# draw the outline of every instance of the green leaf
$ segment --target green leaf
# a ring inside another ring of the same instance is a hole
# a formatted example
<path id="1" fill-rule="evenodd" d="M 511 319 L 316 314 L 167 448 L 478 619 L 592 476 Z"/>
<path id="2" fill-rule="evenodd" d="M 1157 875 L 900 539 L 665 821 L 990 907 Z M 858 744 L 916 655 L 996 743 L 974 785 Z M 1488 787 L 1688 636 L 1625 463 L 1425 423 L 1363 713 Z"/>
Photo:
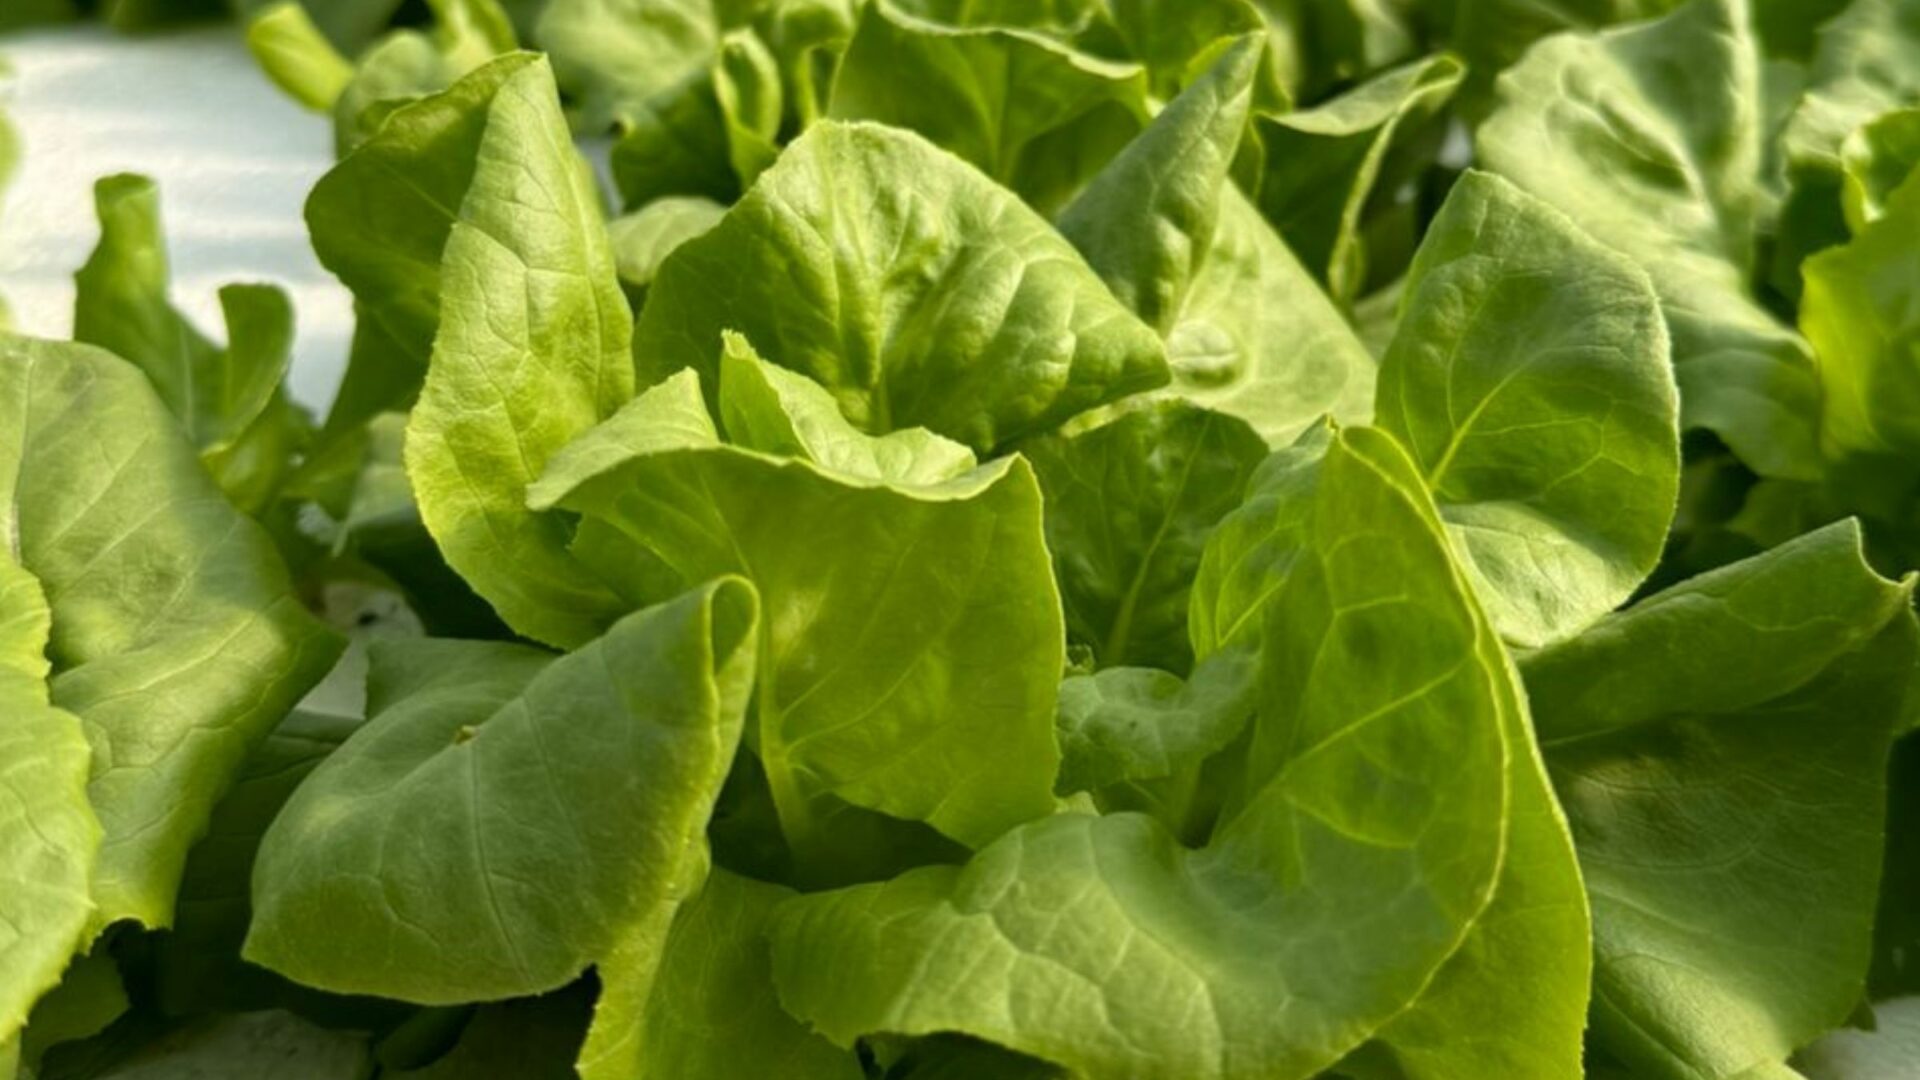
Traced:
<path id="1" fill-rule="evenodd" d="M 1090 1075 L 1150 1075 L 1215 1080 L 1312 1077 L 1409 1006 L 1472 930 L 1492 894 L 1507 817 L 1505 713 L 1518 702 L 1500 645 L 1478 612 L 1412 465 L 1381 433 L 1355 428 L 1334 439 L 1305 494 L 1303 544 L 1271 610 L 1261 674 L 1261 708 L 1226 817 L 1202 849 L 1184 849 L 1157 823 L 1140 815 L 1058 815 L 1015 829 L 962 868 L 921 868 L 884 883 L 804 896 L 781 907 L 774 928 L 774 974 L 786 1008 L 842 1044 L 868 1032 L 970 1034 Z"/>
<path id="2" fill-rule="evenodd" d="M 1166 340 L 1178 394 L 1198 405 L 1243 418 L 1273 446 L 1284 445 L 1324 415 L 1355 423 L 1368 418 L 1376 374 L 1373 358 L 1308 272 L 1238 189 L 1229 184 L 1222 188 L 1220 221 L 1214 249 L 1194 286 L 1182 318 Z"/>
<path id="3" fill-rule="evenodd" d="M 725 203 L 734 202 L 742 192 L 741 178 L 733 167 L 727 117 L 716 90 L 715 68 L 711 66 L 692 70 L 684 80 L 666 88 L 632 110 L 622 123 L 622 134 L 610 152 L 610 169 L 624 206 L 635 207 L 673 196 L 698 197 Z"/>
<path id="4" fill-rule="evenodd" d="M 1662 552 L 1678 494 L 1680 463 L 1676 397 L 1658 302 L 1645 274 L 1629 260 L 1593 240 L 1553 209 L 1493 175 L 1469 172 L 1456 186 L 1430 228 L 1410 272 L 1399 329 L 1381 364 L 1377 421 L 1408 447 L 1459 544 L 1489 615 L 1506 640 L 1530 647 L 1567 636 L 1621 604 L 1652 571 Z"/>
<path id="5" fill-rule="evenodd" d="M 1842 203 L 1849 229 L 1856 234 L 1885 214 L 1892 196 L 1920 162 L 1920 108 L 1903 108 L 1881 115 L 1850 134 L 1842 145 L 1843 190 Z"/>
<path id="6" fill-rule="evenodd" d="M 1259 186 L 1258 205 L 1290 247 L 1327 287 L 1337 303 L 1350 305 L 1367 283 L 1366 251 L 1361 234 L 1362 218 L 1390 150 L 1422 131 L 1449 101 L 1465 77 L 1465 68 L 1452 56 L 1440 55 L 1393 70 L 1312 109 L 1261 117 L 1257 126 L 1266 162 Z"/>
<path id="7" fill-rule="evenodd" d="M 107 348 L 143 371 L 230 496 L 250 510 L 257 509 L 285 471 L 290 453 L 250 455 L 233 452 L 244 442 L 271 439 L 289 405 L 275 399 L 291 358 L 294 316 L 289 301 L 278 288 L 264 285 L 229 285 L 219 291 L 230 342 L 225 350 L 213 344 L 170 305 L 167 255 L 161 227 L 158 188 L 146 177 L 122 174 L 101 179 L 95 186 L 95 204 L 101 227 L 101 241 L 76 276 L 75 340 Z"/>
<path id="8" fill-rule="evenodd" d="M 958 27 L 927 21 L 901 11 L 884 0 L 867 4 L 838 70 L 827 111 L 838 119 L 875 121 L 912 130 L 969 163 L 1046 213 L 1060 206 L 1145 123 L 1146 78 L 1139 65 L 1102 59 L 1035 32 L 992 25 Z"/>
<path id="9" fill-rule="evenodd" d="M 448 84 L 500 56 L 516 49 L 518 44 L 512 23 L 498 0 L 424 0 L 434 19 L 432 38 L 437 48 L 446 60 Z"/>
<path id="10" fill-rule="evenodd" d="M 1397 328 L 1401 305 L 1404 298 L 1406 282 L 1404 276 L 1392 283 L 1355 301 L 1350 312 L 1354 331 L 1372 356 L 1383 357 Z"/>
<path id="11" fill-rule="evenodd" d="M 1051 787 L 1058 759 L 1052 728 L 1053 697 L 1064 662 L 1064 632 L 1041 529 L 1040 490 L 1026 461 L 1011 456 L 937 484 L 891 483 L 830 471 L 806 461 L 718 446 L 696 429 L 704 415 L 697 382 L 689 371 L 653 389 L 556 457 L 531 502 L 582 514 L 573 550 L 639 602 L 665 589 L 731 572 L 753 579 L 768 608 L 752 735 L 788 842 L 800 856 L 829 854 L 834 842 L 821 800 L 826 796 L 910 821 L 925 821 L 954 839 L 976 845 L 1052 809 Z"/>
<path id="12" fill-rule="evenodd" d="M 1151 93 L 1163 100 L 1172 100 L 1205 73 L 1228 42 L 1254 33 L 1266 41 L 1270 25 L 1251 0 L 1116 0 L 1108 6 L 1113 28 L 1129 55 L 1147 68 Z M 1271 51 L 1261 50 L 1254 93 L 1262 105 L 1282 108 L 1289 103 L 1289 88 L 1283 84 Z"/>
<path id="13" fill-rule="evenodd" d="M 1644 273 L 1543 204 L 1489 174 L 1467 173 L 1433 222 L 1406 281 L 1401 322 L 1381 367 L 1379 422 L 1407 441 L 1493 623 L 1507 639 L 1533 645 L 1569 636 L 1617 606 L 1648 576 L 1659 559 L 1675 506 L 1680 468 L 1675 399 L 1657 301 Z M 1567 824 L 1550 792 L 1522 706 L 1508 709 L 1509 769 L 1510 812 L 1505 857 L 1494 900 L 1469 941 L 1438 976 L 1427 994 L 1348 1064 L 1358 1075 L 1440 1080 L 1485 1070 L 1497 1075 L 1576 1078 L 1582 1075 L 1580 1031 L 1587 1011 L 1589 914 Z M 1267 510 L 1239 525 L 1229 550 L 1263 551 L 1247 542 L 1271 529 L 1284 538 L 1294 526 Z M 1490 1015 L 1511 1016 L 1497 1040 L 1461 1038 Z"/>
<path id="14" fill-rule="evenodd" d="M 1820 30 L 1849 5 L 1853 0 L 1749 0 L 1755 32 L 1770 54 L 1795 61 L 1806 61 L 1812 54 L 1817 44 Z"/>
<path id="15" fill-rule="evenodd" d="M 4 109 L 0 109 L 0 195 L 4 195 L 18 168 L 21 151 L 21 137 Z M 13 75 L 11 67 L 4 58 L 0 58 L 0 90 L 9 90 Z M 0 294 L 0 332 L 10 329 L 13 320 L 4 296 Z"/>
<path id="16" fill-rule="evenodd" d="M 872 125 L 822 122 L 807 130 L 713 230 L 680 246 L 661 267 L 636 330 L 633 355 L 643 383 L 654 383 L 683 368 L 694 368 L 712 386 L 724 329 L 740 330 L 774 362 L 822 383 L 857 427 L 877 435 L 918 425 L 984 452 L 1166 379 L 1162 348 L 1149 329 L 1127 314 L 1051 226 L 985 177 L 912 134 Z"/>
<path id="17" fill-rule="evenodd" d="M 419 520 L 404 464 L 404 439 L 407 417 L 399 413 L 383 413 L 369 420 L 363 429 L 367 442 L 365 456 L 353 482 L 345 515 L 340 521 L 334 545 L 336 552 L 345 550 L 359 533 L 396 521 Z"/>
<path id="18" fill-rule="evenodd" d="M 1391 1061 L 1394 1080 L 1441 1080 L 1482 1074 L 1558 1080 L 1578 1080 L 1583 1074 L 1583 1031 L 1588 1021 L 1593 942 L 1589 905 L 1566 818 L 1552 792 L 1523 707 L 1507 710 L 1509 809 L 1502 866 L 1493 898 L 1465 943 L 1438 973 L 1418 1002 L 1391 1022 L 1362 1053 L 1379 1053 Z M 1502 1018 L 1498 1026 L 1488 1026 L 1488 1017 Z"/>
<path id="19" fill-rule="evenodd" d="M 895 10 L 921 19 L 962 28 L 1001 28 L 1023 30 L 1062 40 L 1070 40 L 1088 31 L 1103 15 L 1104 0 L 891 0 Z"/>
<path id="20" fill-rule="evenodd" d="M 0 560 L 0 703 L 8 718 L 0 728 L 0 759 L 9 763 L 0 787 L 11 809 L 0 821 L 0 918 L 0 959 L 0 1049 L 17 1038 L 37 1000 L 59 982 L 72 957 L 85 949 L 94 908 L 89 881 L 101 831 L 86 798 L 90 756 L 80 720 L 50 703 L 47 686 L 50 613 L 37 580 L 12 560 Z M 10 521 L 6 535 L 9 549 L 20 541 Z"/>
<path id="21" fill-rule="evenodd" d="M 1240 39 L 1188 89 L 1175 99 L 1060 215 L 1057 226 L 1107 284 L 1117 298 L 1163 335 L 1175 328 L 1194 283 L 1214 244 L 1223 187 L 1246 128 L 1261 46 L 1256 38 Z"/>
<path id="22" fill-rule="evenodd" d="M 268 535 L 224 500 L 158 396 L 135 367 L 89 346 L 0 337 L 0 408 L 16 435 L 0 458 L 0 491 L 8 508 L 10 549 L 45 592 L 51 617 L 51 703 L 80 717 L 93 752 L 89 798 L 105 832 L 93 880 L 94 928 L 128 918 L 156 928 L 169 924 L 186 851 L 248 752 L 331 665 L 342 644 L 299 604 Z M 73 764 L 58 748 L 57 723 L 46 737 L 50 784 Z"/>
<path id="23" fill-rule="evenodd" d="M 1253 0 L 1272 25 L 1269 37 L 1292 44 L 1282 55 L 1283 75 L 1298 101 L 1310 101 L 1325 97 L 1332 88 L 1351 84 L 1412 55 L 1417 45 L 1404 5 L 1395 0 Z"/>
<path id="24" fill-rule="evenodd" d="M 384 36 L 363 56 L 346 86 L 340 90 L 333 104 L 337 152 L 343 156 L 377 133 L 391 112 L 422 97 L 441 92 L 476 69 L 518 47 L 512 25 L 496 0 L 425 0 L 434 20 L 427 30 L 401 29 Z"/>
<path id="25" fill-rule="evenodd" d="M 78 16 L 70 0 L 21 0 L 19 4 L 11 5 L 0 13 L 0 29 L 9 30 L 34 26 L 44 23 L 64 23 L 72 20 Z"/>
<path id="26" fill-rule="evenodd" d="M 277 0 L 251 16 L 246 26 L 246 44 L 264 72 L 288 95 L 312 110 L 330 111 L 353 78 L 353 65 L 335 49 L 297 0 Z"/>
<path id="27" fill-rule="evenodd" d="M 364 627 L 368 617 L 384 623 L 394 612 L 438 636 L 497 638 L 512 634 L 493 611 L 447 563 L 422 522 L 402 463 L 406 415 L 386 412 L 329 444 L 306 462 L 306 472 L 289 489 L 312 503 L 301 508 L 301 533 L 331 547 L 331 561 L 308 569 L 330 611 L 339 606 L 338 625 Z"/>
<path id="28" fill-rule="evenodd" d="M 777 158 L 783 132 L 811 121 L 819 110 L 813 69 L 850 30 L 842 25 L 833 0 L 800 0 L 763 11 L 758 27 L 726 30 L 703 66 L 689 67 L 679 79 L 660 87 L 627 109 L 621 120 L 622 135 L 611 151 L 610 168 L 626 206 L 640 207 L 661 199 L 696 197 L 731 203 Z M 806 95 L 800 104 L 789 108 L 789 94 Z"/>
<path id="29" fill-rule="evenodd" d="M 1529 0 L 1453 0 L 1447 44 L 1465 59 L 1477 96 L 1483 95 L 1493 79 L 1517 60 L 1540 38 L 1570 30 L 1589 32 L 1618 23 L 1644 19 L 1663 14 L 1679 5 L 1679 0 L 1558 0 L 1546 5 Z M 1808 0 L 1787 0 L 1791 3 L 1804 3 Z"/>
<path id="30" fill-rule="evenodd" d="M 169 1015 L 187 1015 L 216 1010 L 246 1011 L 274 1004 L 314 1011 L 340 1005 L 239 959 L 252 915 L 250 883 L 261 838 L 300 783 L 363 724 L 362 709 L 327 711 L 304 704 L 287 716 L 247 758 L 232 787 L 212 811 L 207 832 L 193 847 L 183 873 L 173 928 L 153 945 L 153 986 L 157 1004 Z M 364 647 L 356 643 L 340 667 L 363 678 L 366 666 Z"/>
<path id="31" fill-rule="evenodd" d="M 1732 1076 L 1773 1064 L 1846 1018 L 1863 994 L 1880 860 L 1887 754 L 1913 663 L 1915 639 L 1909 587 L 1881 579 L 1862 561 L 1857 527 L 1849 523 L 1824 528 L 1755 558 L 1702 575 L 1603 620 L 1581 636 L 1530 655 L 1523 665 L 1547 761 L 1572 827 L 1595 913 L 1595 1037 L 1641 1077 Z"/>
<path id="32" fill-rule="evenodd" d="M 1246 40 L 1230 49 L 1094 179 L 1061 216 L 1061 228 L 1118 297 L 1164 335 L 1174 382 L 1169 394 L 1246 421 L 1271 444 L 1283 445 L 1328 412 L 1352 420 L 1365 420 L 1373 392 L 1374 363 L 1341 315 L 1259 213 L 1229 180 L 1229 170 L 1244 130 L 1258 46 Z"/>
<path id="33" fill-rule="evenodd" d="M 311 986 L 435 1004 L 494 999 L 556 989 L 597 963 L 603 988 L 599 1014 L 582 1055 L 589 1079 L 631 1075 L 610 1064 L 624 1043 L 626 1007 L 645 999 L 672 916 L 708 871 L 703 831 L 736 748 L 753 678 L 758 607 L 751 587 L 729 578 L 620 620 L 601 638 L 562 658 L 517 644 L 428 640 L 382 643 L 372 650 L 368 722 L 302 784 L 263 838 L 254 874 L 254 917 L 245 957 Z"/>
<path id="34" fill-rule="evenodd" d="M 275 505 L 313 439 L 314 425 L 311 416 L 291 398 L 284 385 L 276 389 L 266 408 L 234 443 L 201 456 L 203 463 L 235 507 L 271 526 Z M 276 290 L 263 290 L 256 295 L 273 297 L 273 302 L 262 308 L 269 313 L 280 309 L 282 301 Z M 229 319 L 240 319 L 230 305 Z"/>
<path id="35" fill-rule="evenodd" d="M 831 84 L 841 56 L 852 35 L 860 0 L 775 0 L 759 10 L 753 22 L 754 33 L 770 48 L 779 66 L 782 82 L 783 130 L 801 131 L 824 113 Z"/>
<path id="36" fill-rule="evenodd" d="M 731 11 L 749 6 L 727 0 L 550 0 L 540 17 L 535 38 L 551 56 L 558 83 L 568 96 L 578 128 L 587 133 L 603 133 L 658 107 L 653 99 L 683 82 L 702 75 L 718 50 L 722 32 L 732 24 Z"/>
<path id="37" fill-rule="evenodd" d="M 1302 532 L 1323 457 L 1334 435 L 1333 425 L 1324 421 L 1307 429 L 1294 444 L 1269 456 L 1249 479 L 1243 503 L 1220 522 L 1206 543 L 1192 588 L 1188 617 L 1190 640 L 1199 659 L 1240 646 L 1257 652 L 1264 640 L 1269 608 L 1289 578 L 1293 562 L 1304 542 Z"/>
<path id="38" fill-rule="evenodd" d="M 391 114 L 422 98 L 445 90 L 457 79 L 458 73 L 449 71 L 442 55 L 426 33 L 404 28 L 385 35 L 370 48 L 360 60 L 351 79 L 334 100 L 333 108 L 335 155 L 343 158 L 375 136 Z"/>
<path id="39" fill-rule="evenodd" d="M 353 428 L 382 411 L 411 406 L 419 391 L 440 319 L 443 251 L 474 177 L 494 98 L 504 85 L 538 62 L 532 55 L 518 53 L 485 66 L 446 91 L 393 111 L 377 133 L 320 178 L 306 202 L 305 216 L 316 255 L 354 293 L 357 326 L 349 365 L 326 426 L 329 434 Z"/>
<path id="40" fill-rule="evenodd" d="M 978 462 L 968 448 L 916 427 L 876 437 L 860 432 L 843 417 L 832 395 L 813 380 L 763 361 L 742 336 L 726 332 L 721 359 L 720 415 L 731 444 L 773 455 L 802 458 L 857 481 L 871 481 L 908 486 L 937 484 L 973 470 Z"/>
<path id="41" fill-rule="evenodd" d="M 127 1011 L 131 1005 L 116 962 L 103 946 L 74 960 L 62 977 L 60 984 L 38 1003 L 20 1040 L 20 1055 L 27 1069 L 35 1068 L 48 1049 L 60 1044 L 96 1036 Z"/>
<path id="42" fill-rule="evenodd" d="M 107 0 L 99 6 L 105 21 L 116 30 L 131 32 L 150 31 L 205 21 L 225 14 L 226 5 L 215 0 Z"/>
<path id="43" fill-rule="evenodd" d="M 1248 479 L 1266 454 L 1265 443 L 1242 421 L 1176 401 L 1165 401 L 1128 413 L 1106 425 L 1069 437 L 1051 436 L 1023 444 L 1045 495 L 1047 537 L 1065 606 L 1069 639 L 1089 646 L 1101 667 L 1146 666 L 1184 674 L 1193 662 L 1186 621 L 1190 590 L 1208 535 L 1218 521 L 1240 504 Z"/>
<path id="44" fill-rule="evenodd" d="M 1057 721 L 1063 761 L 1055 788 L 1059 793 L 1094 792 L 1122 783 L 1163 779 L 1197 767 L 1208 757 L 1228 746 L 1255 710 L 1254 660 L 1250 651 L 1230 650 L 1213 655 L 1197 667 L 1189 681 L 1156 669 L 1132 667 L 1109 668 L 1091 675 L 1070 676 L 1061 685 Z"/>
<path id="45" fill-rule="evenodd" d="M 1848 237 L 1843 209 L 1847 140 L 1884 113 L 1920 102 L 1920 12 L 1897 0 L 1852 0 L 1839 15 L 1818 31 L 1807 76 L 1807 86 L 1780 137 L 1790 188 L 1784 209 L 1774 281 L 1791 295 L 1797 295 L 1802 260 Z"/>
<path id="46" fill-rule="evenodd" d="M 348 54 L 356 53 L 388 26 L 402 0 L 300 0 L 313 21 L 334 47 Z M 245 18 L 256 18 L 275 4 L 275 0 L 235 0 L 230 6 Z"/>
<path id="47" fill-rule="evenodd" d="M 659 963 L 661 993 L 649 997 L 641 1014 L 632 1018 L 633 1061 L 638 1070 L 615 1074 L 638 1080 L 728 1080 L 735 1077 L 778 1077 L 782 1080 L 861 1080 L 863 1073 L 858 1058 L 816 1036 L 782 1010 L 773 989 L 767 927 L 773 908 L 793 892 L 716 869 L 708 876 L 704 889 L 684 905 L 668 936 Z"/>
<path id="48" fill-rule="evenodd" d="M 702 399 L 696 374 L 683 372 L 631 399 L 606 421 L 586 431 L 555 455 L 544 475 L 528 489 L 527 504 L 537 512 L 549 511 L 583 483 L 623 466 L 639 455 L 720 445 L 720 435 Z"/>
<path id="49" fill-rule="evenodd" d="M 784 115 L 782 75 L 776 57 L 762 40 L 750 30 L 731 31 L 723 40 L 714 72 L 714 90 L 726 130 L 729 162 L 742 187 L 748 187 L 779 155 L 778 139 Z"/>
<path id="50" fill-rule="evenodd" d="M 1878 220 L 1866 225 L 1852 241 L 1809 258 L 1804 267 L 1805 292 L 1800 314 L 1802 329 L 1819 358 L 1823 383 L 1822 438 L 1828 455 L 1838 458 L 1853 456 L 1884 459 L 1901 472 L 1910 472 L 1909 457 L 1920 444 L 1920 422 L 1913 410 L 1920 401 L 1920 368 L 1914 364 L 1913 344 L 1920 332 L 1913 303 L 1920 280 L 1920 254 L 1914 250 L 1914 237 L 1920 234 L 1920 184 L 1905 184 L 1897 191 Z"/>
<path id="51" fill-rule="evenodd" d="M 406 432 L 406 464 L 423 520 L 449 562 L 516 632 L 562 647 L 587 641 L 627 608 L 568 556 L 563 524 L 525 510 L 526 491 L 556 450 L 609 415 L 632 394 L 631 318 L 618 285 L 596 195 L 579 167 L 543 60 L 517 65 L 494 92 L 475 154 L 472 178 L 449 234 L 442 262 L 441 318 L 425 383 Z"/>
<path id="52" fill-rule="evenodd" d="M 667 256 L 684 243 L 706 233 L 725 215 L 726 207 L 709 199 L 693 196 L 658 198 L 636 211 L 614 219 L 607 226 L 620 282 L 637 304 L 641 302 Z"/>
<path id="53" fill-rule="evenodd" d="M 1570 216 L 1576 224 L 1645 267 L 1660 295 L 1670 332 L 1685 426 L 1711 429 L 1758 473 L 1807 480 L 1818 476 L 1818 389 L 1806 344 L 1756 302 L 1749 289 L 1760 157 L 1758 60 L 1739 0 L 1694 0 L 1665 18 L 1595 34 L 1565 34 L 1545 40 L 1500 78 L 1497 105 L 1475 138 L 1481 164 Z"/>

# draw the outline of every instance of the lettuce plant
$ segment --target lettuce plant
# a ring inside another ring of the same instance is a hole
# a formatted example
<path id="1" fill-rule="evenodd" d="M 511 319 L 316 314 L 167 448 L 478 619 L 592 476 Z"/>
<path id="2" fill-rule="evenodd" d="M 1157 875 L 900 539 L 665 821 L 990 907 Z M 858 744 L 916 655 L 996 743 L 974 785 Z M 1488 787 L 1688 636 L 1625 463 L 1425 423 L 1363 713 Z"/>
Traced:
<path id="1" fill-rule="evenodd" d="M 99 182 L 100 244 L 78 272 L 74 341 L 0 337 L 0 697 L 0 1076 L 701 1080 L 1314 1080 L 1829 1080 L 1920 992 L 1920 761 L 1912 739 L 1920 501 L 1912 313 L 1919 310 L 1920 16 L 1906 0 L 1693 1 L 743 0 L 439 0 L 394 25 L 391 4 L 275 5 L 250 14 L 249 42 L 279 84 L 334 120 L 341 155 L 305 208 L 316 254 L 354 296 L 358 332 L 331 411 L 311 418 L 283 390 L 297 313 L 271 285 L 228 285 L 222 343 L 173 307 L 157 188 L 134 174 Z"/>

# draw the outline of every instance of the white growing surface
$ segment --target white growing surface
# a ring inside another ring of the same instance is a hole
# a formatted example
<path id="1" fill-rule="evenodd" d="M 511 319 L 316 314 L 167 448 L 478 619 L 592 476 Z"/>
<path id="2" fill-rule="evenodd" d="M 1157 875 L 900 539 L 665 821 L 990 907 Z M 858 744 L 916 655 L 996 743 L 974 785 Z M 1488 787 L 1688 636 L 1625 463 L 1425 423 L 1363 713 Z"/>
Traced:
<path id="1" fill-rule="evenodd" d="M 144 172 L 160 184 L 164 224 L 172 260 L 174 301 L 209 337 L 224 340 L 216 289 L 234 281 L 270 281 L 287 290 L 296 310 L 298 332 L 290 384 L 294 398 L 318 411 L 330 403 L 343 366 L 352 329 L 351 296 L 316 262 L 301 213 L 307 192 L 333 161 L 329 119 L 300 109 L 261 75 L 235 27 L 221 26 L 155 37 L 127 37 L 95 25 L 0 36 L 0 55 L 14 70 L 3 106 L 23 139 L 23 161 L 0 200 L 0 289 L 20 331 L 65 338 L 72 330 L 73 275 L 98 239 L 91 190 L 96 178 L 120 171 Z"/>
<path id="2" fill-rule="evenodd" d="M 1912 1080 L 1920 1066 L 1920 997 L 1905 997 L 1875 1004 L 1877 1031 L 1868 1032 L 1844 1028 L 1827 1036 L 1801 1055 L 1795 1064 L 1811 1080 Z"/>

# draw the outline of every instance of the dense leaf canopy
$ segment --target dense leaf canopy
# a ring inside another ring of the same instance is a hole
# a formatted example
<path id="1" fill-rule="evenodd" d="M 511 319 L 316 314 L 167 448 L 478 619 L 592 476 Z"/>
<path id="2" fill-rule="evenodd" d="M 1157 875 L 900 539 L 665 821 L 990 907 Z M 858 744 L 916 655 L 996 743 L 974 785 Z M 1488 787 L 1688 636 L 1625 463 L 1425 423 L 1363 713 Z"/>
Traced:
<path id="1" fill-rule="evenodd" d="M 314 251 L 353 296 L 357 333 L 331 410 L 315 418 L 285 392 L 299 312 L 274 285 L 227 285 L 218 335 L 174 306 L 160 189 L 134 173 L 98 181 L 99 243 L 77 272 L 72 341 L 0 338 L 0 1080 L 205 1076 L 330 1080 L 1850 1080 L 1915 1037 L 1920 975 L 1920 620 L 1920 0 L 313 0 L 239 3 L 248 44 L 276 84 L 332 123 L 339 157 L 306 202 Z M 97 16 L 130 31 L 232 12 L 197 0 L 28 1 L 0 25 Z"/>

